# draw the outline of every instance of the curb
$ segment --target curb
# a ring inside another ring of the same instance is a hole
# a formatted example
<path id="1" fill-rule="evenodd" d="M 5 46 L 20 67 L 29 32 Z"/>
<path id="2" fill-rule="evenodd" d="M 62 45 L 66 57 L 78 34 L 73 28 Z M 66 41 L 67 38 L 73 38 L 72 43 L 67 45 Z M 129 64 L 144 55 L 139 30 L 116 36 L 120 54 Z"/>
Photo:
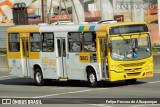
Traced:
<path id="1" fill-rule="evenodd" d="M 8 73 L 8 68 L 0 68 L 0 72 L 6 72 L 7 71 Z"/>

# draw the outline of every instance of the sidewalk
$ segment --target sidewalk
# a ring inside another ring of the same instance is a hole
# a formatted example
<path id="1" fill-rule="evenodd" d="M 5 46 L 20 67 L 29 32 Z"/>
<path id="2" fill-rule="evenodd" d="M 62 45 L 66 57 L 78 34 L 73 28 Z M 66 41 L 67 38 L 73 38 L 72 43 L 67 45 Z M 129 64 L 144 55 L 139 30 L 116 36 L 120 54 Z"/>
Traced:
<path id="1" fill-rule="evenodd" d="M 8 72 L 8 68 L 6 67 L 7 68 L 2 67 L 4 68 L 0 68 L 0 72 Z"/>
<path id="2" fill-rule="evenodd" d="M 155 72 L 158 73 L 156 72 L 160 73 L 160 64 L 155 64 L 154 68 L 154 72 Z"/>

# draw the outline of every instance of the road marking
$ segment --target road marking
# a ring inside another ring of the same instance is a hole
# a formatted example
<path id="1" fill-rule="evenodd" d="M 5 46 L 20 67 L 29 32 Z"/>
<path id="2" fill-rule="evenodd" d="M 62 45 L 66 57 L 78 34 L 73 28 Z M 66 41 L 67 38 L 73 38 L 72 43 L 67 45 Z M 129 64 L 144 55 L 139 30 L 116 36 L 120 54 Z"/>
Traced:
<path id="1" fill-rule="evenodd" d="M 150 84 L 157 83 L 159 83 L 160 81 L 155 81 L 151 82 L 147 82 Z"/>
<path id="2" fill-rule="evenodd" d="M 111 106 L 103 104 L 87 104 L 89 105 L 101 107 L 114 107 L 112 106 Z"/>
<path id="3" fill-rule="evenodd" d="M 32 98 L 30 97 L 24 97 L 12 96 L 0 96 L 0 98 Z"/>
<path id="4" fill-rule="evenodd" d="M 94 89 L 90 89 L 77 91 L 66 92 L 62 93 L 50 94 L 41 96 L 31 97 L 32 98 L 43 98 L 50 97 L 53 96 L 51 97 L 56 96 L 69 94 L 73 94 L 80 93 L 93 91 L 102 90 L 111 89 L 109 88 L 98 88 Z M 160 81 L 156 81 L 152 82 L 148 82 L 149 84 L 158 83 L 160 82 Z"/>
<path id="5" fill-rule="evenodd" d="M 110 88 L 97 88 L 95 89 L 82 90 L 78 91 L 66 92 L 62 93 L 52 94 L 40 96 L 32 97 L 33 98 L 42 98 L 54 96 L 63 95 L 70 94 L 81 93 L 85 92 L 94 91 L 101 90 L 108 89 Z"/>
<path id="6" fill-rule="evenodd" d="M 144 105 L 140 104 L 142 105 L 134 105 L 129 107 L 143 107 L 148 106 L 149 107 L 156 106 L 160 106 L 160 104 L 142 104 Z"/>
<path id="7" fill-rule="evenodd" d="M 160 74 L 160 72 L 153 72 L 156 74 Z"/>
<path id="8" fill-rule="evenodd" d="M 7 78 L 8 77 L 12 77 L 14 75 L 9 75 L 7 76 L 1 76 L 0 79 Z"/>

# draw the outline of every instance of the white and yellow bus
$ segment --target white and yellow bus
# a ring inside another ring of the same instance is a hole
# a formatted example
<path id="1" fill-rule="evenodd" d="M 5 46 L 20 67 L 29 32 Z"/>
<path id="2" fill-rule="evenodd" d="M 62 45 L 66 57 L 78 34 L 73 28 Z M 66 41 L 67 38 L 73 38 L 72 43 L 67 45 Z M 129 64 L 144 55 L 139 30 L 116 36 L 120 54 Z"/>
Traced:
<path id="1" fill-rule="evenodd" d="M 97 85 L 98 81 L 115 81 L 124 80 L 128 83 L 135 83 L 138 78 L 145 78 L 153 76 L 153 58 L 152 54 L 151 45 L 150 35 L 146 23 L 140 22 L 125 22 L 121 23 L 100 24 L 68 25 L 31 25 L 12 27 L 8 29 L 7 34 L 7 52 L 9 67 L 9 73 L 19 77 L 30 78 L 34 78 L 37 85 L 42 85 L 47 82 L 51 80 L 58 80 L 62 81 L 69 80 L 84 80 L 88 81 L 89 85 L 93 87 Z"/>

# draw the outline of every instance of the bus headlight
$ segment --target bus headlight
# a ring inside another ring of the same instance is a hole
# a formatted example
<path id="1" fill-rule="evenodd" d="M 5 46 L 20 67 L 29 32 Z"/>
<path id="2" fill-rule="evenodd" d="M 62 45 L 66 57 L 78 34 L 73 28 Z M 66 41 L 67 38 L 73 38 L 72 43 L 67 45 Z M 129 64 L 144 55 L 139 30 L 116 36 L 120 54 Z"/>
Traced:
<path id="1" fill-rule="evenodd" d="M 145 70 L 147 70 L 151 68 L 152 66 L 153 68 L 153 63 L 150 62 L 145 68 Z"/>
<path id="2" fill-rule="evenodd" d="M 123 67 L 119 65 L 112 65 L 111 68 L 112 66 L 112 70 L 119 72 L 123 71 Z"/>

